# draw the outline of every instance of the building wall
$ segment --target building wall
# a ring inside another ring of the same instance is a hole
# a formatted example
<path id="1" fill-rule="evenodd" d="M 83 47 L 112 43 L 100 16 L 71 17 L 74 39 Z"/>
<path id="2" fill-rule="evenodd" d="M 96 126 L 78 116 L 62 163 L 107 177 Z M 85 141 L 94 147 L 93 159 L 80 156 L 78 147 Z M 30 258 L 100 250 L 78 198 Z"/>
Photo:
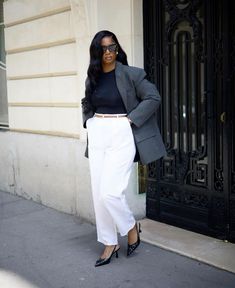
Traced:
<path id="1" fill-rule="evenodd" d="M 0 189 L 29 198 L 56 209 L 81 216 L 94 222 L 94 216 L 91 195 L 88 161 L 84 156 L 86 140 L 86 130 L 82 128 L 80 100 L 84 95 L 84 83 L 89 60 L 89 48 L 90 42 L 96 32 L 103 29 L 111 30 L 116 34 L 128 56 L 129 64 L 143 67 L 142 28 L 142 0 L 123 0 L 119 1 L 109 0 L 9 0 L 4 2 L 4 13 L 6 49 L 7 55 L 7 79 L 9 114 L 9 131 L 0 132 Z M 137 165 L 135 165 L 128 188 L 128 201 L 136 216 L 142 218 L 145 214 L 145 195 L 138 195 L 137 178 Z"/>

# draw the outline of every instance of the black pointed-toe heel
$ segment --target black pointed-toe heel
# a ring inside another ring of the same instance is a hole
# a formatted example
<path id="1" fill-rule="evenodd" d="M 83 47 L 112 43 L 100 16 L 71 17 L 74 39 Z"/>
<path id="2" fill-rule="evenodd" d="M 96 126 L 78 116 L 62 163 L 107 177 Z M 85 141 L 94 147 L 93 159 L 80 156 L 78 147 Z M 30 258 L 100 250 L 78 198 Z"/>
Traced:
<path id="1" fill-rule="evenodd" d="M 109 264 L 113 255 L 116 254 L 116 258 L 118 258 L 118 252 L 120 248 L 120 247 L 116 250 L 117 245 L 116 244 L 111 254 L 108 258 L 103 258 L 105 259 L 100 258 L 96 261 L 95 266 L 96 267 L 104 265 Z"/>
<path id="2" fill-rule="evenodd" d="M 139 222 L 139 229 L 137 223 L 135 224 L 137 235 L 137 240 L 136 242 L 132 244 L 128 244 L 127 251 L 127 256 L 130 256 L 139 245 L 140 243 L 140 238 L 139 234 L 143 231 L 141 231 L 141 226 Z"/>

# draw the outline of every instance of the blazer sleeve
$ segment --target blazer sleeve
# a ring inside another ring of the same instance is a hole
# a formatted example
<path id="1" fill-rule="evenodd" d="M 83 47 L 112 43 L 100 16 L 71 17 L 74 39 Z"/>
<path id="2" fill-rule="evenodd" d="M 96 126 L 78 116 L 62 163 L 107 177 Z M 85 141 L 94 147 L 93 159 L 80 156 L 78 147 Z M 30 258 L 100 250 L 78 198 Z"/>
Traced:
<path id="1" fill-rule="evenodd" d="M 133 79 L 136 92 L 136 96 L 140 99 L 140 103 L 128 114 L 128 117 L 132 122 L 135 126 L 139 127 L 141 126 L 155 113 L 159 106 L 161 102 L 161 98 L 159 93 L 155 85 L 146 79 L 146 72 L 142 69 L 139 68 L 135 74 Z"/>
<path id="2" fill-rule="evenodd" d="M 88 128 L 86 126 L 86 122 L 89 118 L 93 117 L 94 113 L 95 112 L 91 111 L 87 113 L 84 113 L 83 111 L 82 116 L 83 124 L 83 128 L 87 129 L 85 128 Z"/>
<path id="3" fill-rule="evenodd" d="M 81 101 L 82 107 L 82 115 L 83 123 L 83 127 L 86 128 L 86 121 L 93 116 L 94 113 L 92 107 L 91 103 L 90 103 L 86 97 L 84 97 L 84 99 L 83 97 Z M 89 82 L 89 80 L 87 76 L 85 83 L 85 86 L 86 88 Z"/>

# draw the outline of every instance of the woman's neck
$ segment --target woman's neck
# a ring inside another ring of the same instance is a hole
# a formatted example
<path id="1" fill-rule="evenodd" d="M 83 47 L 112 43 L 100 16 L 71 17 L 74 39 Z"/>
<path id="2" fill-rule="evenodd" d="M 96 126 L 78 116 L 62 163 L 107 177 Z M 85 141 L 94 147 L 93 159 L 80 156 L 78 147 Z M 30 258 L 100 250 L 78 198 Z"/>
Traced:
<path id="1" fill-rule="evenodd" d="M 115 63 L 111 63 L 113 64 L 107 65 L 107 64 L 102 66 L 103 70 L 104 74 L 105 73 L 109 72 L 115 69 Z"/>

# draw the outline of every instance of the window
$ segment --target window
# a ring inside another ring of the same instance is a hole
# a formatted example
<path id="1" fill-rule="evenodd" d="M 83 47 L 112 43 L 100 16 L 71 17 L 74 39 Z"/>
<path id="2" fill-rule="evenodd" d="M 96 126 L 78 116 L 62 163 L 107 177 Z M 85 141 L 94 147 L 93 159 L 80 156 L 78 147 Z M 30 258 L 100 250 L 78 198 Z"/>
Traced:
<path id="1" fill-rule="evenodd" d="M 8 103 L 7 99 L 6 74 L 6 59 L 5 50 L 4 33 L 4 29 L 3 10 L 3 0 L 0 0 L 0 127 L 7 127 L 8 125 Z"/>

